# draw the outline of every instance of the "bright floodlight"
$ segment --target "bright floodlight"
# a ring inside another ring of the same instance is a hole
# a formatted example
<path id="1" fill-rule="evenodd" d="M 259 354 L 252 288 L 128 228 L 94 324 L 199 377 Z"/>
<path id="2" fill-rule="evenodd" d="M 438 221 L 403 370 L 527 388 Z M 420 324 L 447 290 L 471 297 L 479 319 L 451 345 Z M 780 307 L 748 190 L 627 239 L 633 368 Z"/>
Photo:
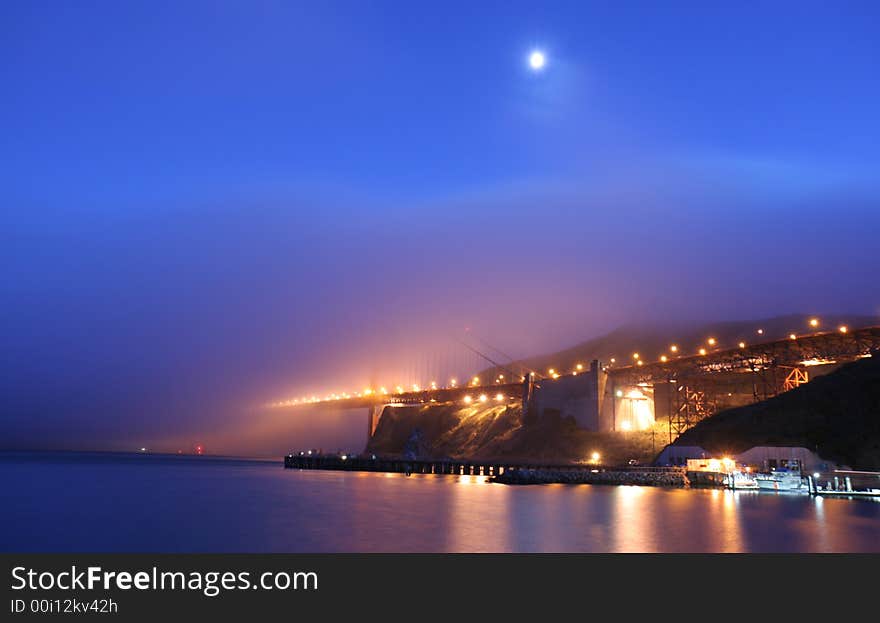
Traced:
<path id="1" fill-rule="evenodd" d="M 544 53 L 538 50 L 531 51 L 529 58 L 529 65 L 533 70 L 538 71 L 544 68 L 546 61 Z"/>

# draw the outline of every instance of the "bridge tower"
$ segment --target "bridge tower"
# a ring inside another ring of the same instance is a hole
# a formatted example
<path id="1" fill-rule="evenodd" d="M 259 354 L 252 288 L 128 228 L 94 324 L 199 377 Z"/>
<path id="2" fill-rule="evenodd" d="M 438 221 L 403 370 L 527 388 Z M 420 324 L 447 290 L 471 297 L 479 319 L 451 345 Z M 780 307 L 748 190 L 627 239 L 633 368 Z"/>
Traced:
<path id="1" fill-rule="evenodd" d="M 523 416 L 529 415 L 529 409 L 533 406 L 533 402 L 535 390 L 535 384 L 534 373 L 529 372 L 525 374 L 523 381 L 522 410 Z"/>

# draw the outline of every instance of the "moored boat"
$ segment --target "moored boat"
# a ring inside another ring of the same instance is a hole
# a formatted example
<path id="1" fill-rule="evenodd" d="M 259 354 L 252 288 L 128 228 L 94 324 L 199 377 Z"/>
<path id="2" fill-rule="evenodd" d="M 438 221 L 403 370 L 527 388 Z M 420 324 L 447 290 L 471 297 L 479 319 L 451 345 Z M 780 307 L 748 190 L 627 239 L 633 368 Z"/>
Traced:
<path id="1" fill-rule="evenodd" d="M 773 470 L 769 473 L 759 473 L 754 476 L 759 490 L 766 491 L 809 493 L 808 485 L 799 470 L 785 468 Z"/>
<path id="2" fill-rule="evenodd" d="M 754 474 L 749 472 L 735 471 L 729 474 L 726 480 L 726 484 L 732 489 L 739 490 L 754 490 L 758 489 L 758 484 Z"/>

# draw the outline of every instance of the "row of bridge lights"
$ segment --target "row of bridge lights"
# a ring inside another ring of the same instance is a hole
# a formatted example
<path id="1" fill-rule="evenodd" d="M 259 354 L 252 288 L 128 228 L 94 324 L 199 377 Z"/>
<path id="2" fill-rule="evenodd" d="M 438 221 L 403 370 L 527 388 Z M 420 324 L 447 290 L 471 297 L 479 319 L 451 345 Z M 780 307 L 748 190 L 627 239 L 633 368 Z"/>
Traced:
<path id="1" fill-rule="evenodd" d="M 323 398 L 317 396 L 305 397 L 272 403 L 276 407 L 335 401 L 347 399 L 367 397 L 375 395 L 382 395 L 387 396 L 408 393 L 408 391 L 419 392 L 424 390 L 417 384 L 411 384 L 411 391 L 398 384 L 391 392 L 384 386 L 376 390 L 367 387 L 361 392 L 350 393 L 346 392 L 329 394 Z M 436 381 L 432 381 L 429 385 L 430 390 L 445 389 L 455 389 L 459 387 L 457 378 L 452 378 L 447 386 L 441 388 Z M 474 376 L 467 385 L 475 387 L 481 385 L 479 376 Z M 496 377 L 496 384 L 503 384 L 505 378 L 503 374 Z M 488 396 L 480 395 L 477 400 L 484 402 L 488 401 Z M 498 393 L 495 400 L 500 401 L 505 397 Z M 468 397 L 467 403 L 473 402 L 473 398 Z M 429 388 L 424 388 L 425 392 Z"/>
<path id="2" fill-rule="evenodd" d="M 497 402 L 502 402 L 509 398 L 501 393 L 495 394 L 494 400 Z M 489 399 L 488 395 L 484 394 L 480 394 L 476 399 L 479 403 L 486 403 Z M 465 395 L 462 401 L 466 404 L 472 404 L 475 399 L 470 395 Z"/>
<path id="3" fill-rule="evenodd" d="M 819 319 L 814 317 L 809 319 L 808 325 L 813 328 L 818 328 L 821 324 Z M 640 353 L 636 352 L 632 354 L 636 365 L 640 366 L 644 365 L 644 361 L 640 358 Z M 717 340 L 713 337 L 707 338 L 707 346 L 712 347 L 717 346 Z M 838 332 L 845 334 L 850 330 L 845 324 L 838 327 Z M 701 356 L 706 356 L 709 350 L 705 347 L 700 347 L 697 352 Z M 675 353 L 679 353 L 679 347 L 674 344 L 669 347 L 670 352 Z M 659 361 L 663 363 L 669 361 L 669 357 L 665 354 L 660 356 Z M 740 349 L 744 349 L 747 345 L 745 341 L 741 341 L 737 343 Z M 794 333 L 790 333 L 788 337 L 792 340 L 798 339 L 798 335 Z M 760 337 L 764 334 L 764 330 L 759 328 L 756 332 Z M 615 358 L 611 358 L 611 363 L 615 362 Z"/>
<path id="4" fill-rule="evenodd" d="M 392 393 L 385 387 L 381 387 L 377 390 L 367 388 L 362 391 L 351 394 L 344 392 L 340 394 L 332 394 L 322 399 L 315 396 L 278 402 L 273 406 L 288 406 L 336 400 L 348 399 L 356 397 L 368 397 L 372 395 L 390 395 L 408 393 L 403 386 L 397 385 Z M 561 375 L 556 368 L 548 368 L 548 376 L 553 379 L 558 379 Z M 632 356 L 636 366 L 643 366 L 644 362 L 639 353 L 635 352 Z M 809 319 L 808 323 L 811 328 L 818 328 L 821 324 L 819 318 L 814 317 Z M 582 363 L 577 363 L 570 375 L 574 376 L 583 371 L 584 367 Z M 454 389 L 458 387 L 458 382 L 456 378 L 452 378 L 448 386 L 442 389 Z M 475 387 L 480 386 L 480 379 L 477 375 L 470 380 L 469 385 Z M 680 349 L 678 345 L 672 344 L 669 348 L 670 352 L 678 356 Z M 496 384 L 502 384 L 506 381 L 504 374 L 498 374 L 495 379 Z M 706 340 L 709 347 L 717 346 L 717 338 L 711 337 Z M 707 347 L 700 347 L 697 352 L 701 356 L 705 356 L 709 353 Z M 475 399 L 483 403 L 487 402 L 489 398 L 486 394 L 482 394 Z M 839 333 L 846 334 L 849 330 L 846 325 L 842 325 L 837 328 Z M 664 353 L 659 359 L 662 364 L 669 361 L 670 357 Z M 464 399 L 465 404 L 473 404 L 474 398 L 468 395 Z M 506 397 L 502 394 L 497 394 L 494 399 L 500 403 Z M 430 383 L 430 390 L 438 390 L 438 385 L 435 381 Z M 422 391 L 418 384 L 412 384 L 412 392 Z M 760 327 L 755 333 L 760 336 L 764 336 L 764 330 Z M 794 333 L 790 333 L 788 339 L 795 340 L 799 337 Z M 742 349 L 747 346 L 746 342 L 740 341 L 737 346 Z M 616 359 L 611 357 L 609 362 L 615 365 Z M 525 380 L 524 376 L 519 380 Z"/>
<path id="5" fill-rule="evenodd" d="M 645 363 L 639 352 L 634 352 L 632 356 L 635 365 L 642 367 Z M 818 328 L 821 324 L 819 318 L 814 317 L 809 319 L 808 323 L 811 328 Z M 561 376 L 555 368 L 548 368 L 548 374 L 550 378 L 556 379 Z M 668 348 L 672 354 L 680 357 L 679 353 L 680 349 L 678 345 L 673 344 Z M 706 340 L 707 347 L 716 347 L 718 343 L 716 338 L 711 337 Z M 704 345 L 698 349 L 697 353 L 701 356 L 706 356 L 709 351 Z M 672 356 L 664 354 L 659 357 L 660 363 L 665 363 L 669 361 Z M 838 333 L 846 334 L 849 329 L 845 324 L 838 327 Z M 577 364 L 575 369 L 572 373 L 573 376 L 584 369 L 582 364 Z M 744 349 L 747 345 L 745 341 L 741 341 L 737 343 L 740 349 Z M 795 340 L 799 337 L 794 333 L 790 333 L 788 339 Z M 764 336 L 764 330 L 760 327 L 756 332 L 757 335 Z M 616 363 L 616 359 L 612 357 L 609 362 L 612 364 Z"/>

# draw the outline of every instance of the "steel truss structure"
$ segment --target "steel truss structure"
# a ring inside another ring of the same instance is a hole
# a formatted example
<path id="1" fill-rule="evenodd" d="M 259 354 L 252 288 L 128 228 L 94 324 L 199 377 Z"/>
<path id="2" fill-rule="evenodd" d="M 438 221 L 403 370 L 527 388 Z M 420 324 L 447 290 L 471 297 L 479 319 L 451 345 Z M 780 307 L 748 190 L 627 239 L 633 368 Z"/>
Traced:
<path id="1" fill-rule="evenodd" d="M 720 397 L 733 395 L 727 389 L 735 386 L 738 394 L 749 393 L 745 387 L 750 386 L 753 402 L 764 400 L 808 382 L 810 377 L 807 366 L 816 365 L 841 364 L 874 354 L 880 357 L 880 327 L 869 327 L 852 331 L 819 333 L 730 349 L 720 349 L 701 355 L 679 357 L 665 361 L 618 367 L 607 366 L 605 370 L 614 387 L 631 386 L 654 387 L 665 384 L 669 387 L 668 422 L 670 441 L 706 417 L 725 407 Z"/>

